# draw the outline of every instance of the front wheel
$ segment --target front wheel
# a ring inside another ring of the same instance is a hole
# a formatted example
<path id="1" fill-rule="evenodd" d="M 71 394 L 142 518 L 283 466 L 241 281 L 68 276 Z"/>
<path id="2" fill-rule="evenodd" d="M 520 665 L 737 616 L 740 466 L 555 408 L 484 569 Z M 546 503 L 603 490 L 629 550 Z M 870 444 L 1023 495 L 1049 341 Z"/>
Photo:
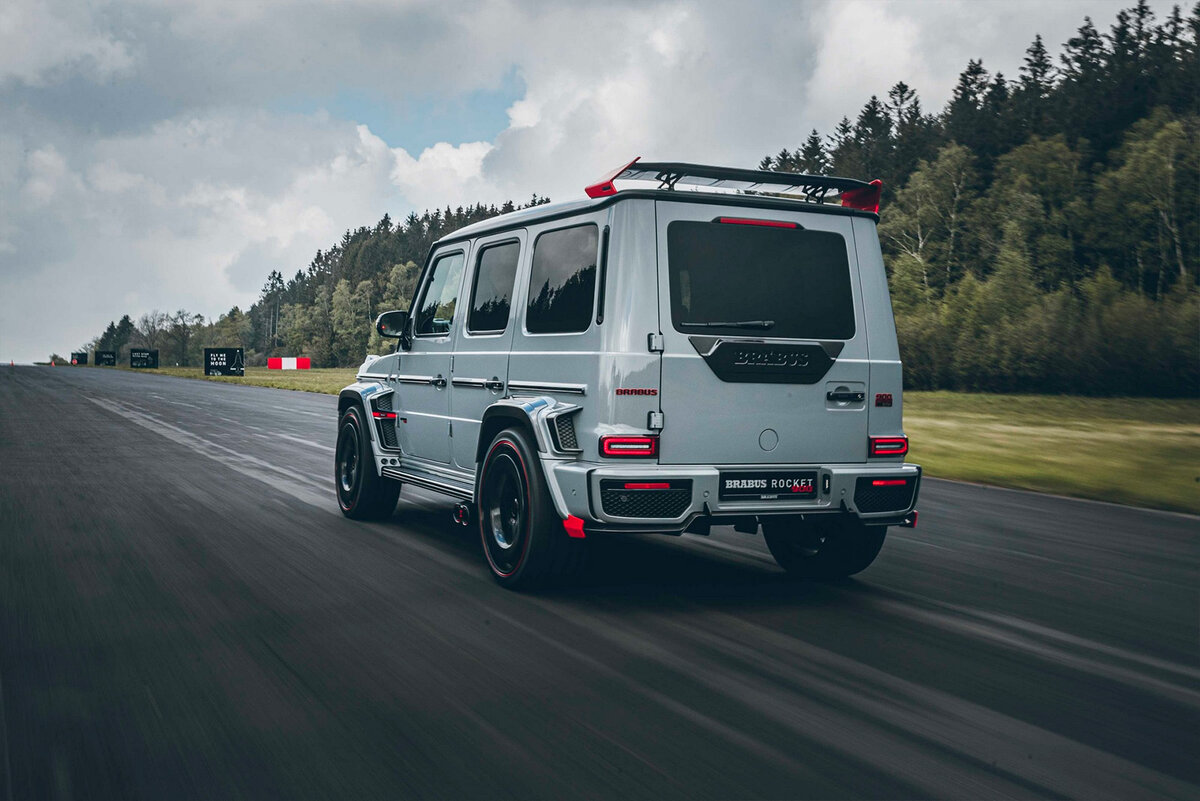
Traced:
<path id="1" fill-rule="evenodd" d="M 335 454 L 335 481 L 337 496 L 342 513 L 349 518 L 359 520 L 376 520 L 388 518 L 395 509 L 401 487 L 400 482 L 383 478 L 376 472 L 373 453 L 370 446 L 362 412 L 357 406 L 350 406 L 342 415 L 339 421 L 339 430 Z"/>
<path id="2" fill-rule="evenodd" d="M 495 580 L 507 589 L 530 588 L 562 580 L 577 569 L 582 555 L 582 542 L 569 538 L 553 505 L 536 451 L 523 431 L 511 427 L 499 433 L 491 444 L 480 470 L 477 486 L 477 518 L 484 553 Z"/>
<path id="3" fill-rule="evenodd" d="M 800 578 L 813 579 L 832 579 L 843 578 L 860 572 L 872 563 L 880 551 L 886 535 L 886 526 L 866 526 L 856 518 L 848 515 L 811 515 L 803 518 L 797 517 L 764 518 L 762 525 L 764 538 L 776 562 L 790 574 Z"/>

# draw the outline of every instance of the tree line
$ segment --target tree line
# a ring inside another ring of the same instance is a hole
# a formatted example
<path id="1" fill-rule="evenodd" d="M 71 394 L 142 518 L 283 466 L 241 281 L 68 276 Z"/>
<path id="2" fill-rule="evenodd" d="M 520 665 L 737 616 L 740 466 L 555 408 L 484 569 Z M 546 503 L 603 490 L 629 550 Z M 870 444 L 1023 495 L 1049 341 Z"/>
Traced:
<path id="1" fill-rule="evenodd" d="M 1200 390 L 1200 73 L 1200 1 L 1186 17 L 1178 6 L 1161 22 L 1141 0 L 1102 32 L 1088 17 L 1054 58 L 1039 35 L 1029 46 L 1016 78 L 990 73 L 979 60 L 969 61 L 943 110 L 926 112 L 915 89 L 900 81 L 883 98 L 870 97 L 853 122 L 846 116 L 826 136 L 813 129 L 796 148 L 762 158 L 759 168 L 884 180 L 880 229 L 908 388 L 1100 394 L 1195 396 Z M 466 225 L 518 208 L 512 202 L 413 213 L 397 225 L 386 215 L 374 226 L 349 231 L 289 279 L 272 270 L 255 303 L 245 312 L 236 307 L 212 322 L 183 310 L 112 322 L 92 346 L 117 351 L 133 346 L 160 347 L 163 363 L 197 364 L 203 346 L 243 346 L 250 366 L 272 355 L 308 355 L 316 366 L 351 366 L 384 347 L 370 323 L 383 310 L 408 307 L 422 262 L 434 240 Z M 548 202 L 535 194 L 523 208 Z"/>

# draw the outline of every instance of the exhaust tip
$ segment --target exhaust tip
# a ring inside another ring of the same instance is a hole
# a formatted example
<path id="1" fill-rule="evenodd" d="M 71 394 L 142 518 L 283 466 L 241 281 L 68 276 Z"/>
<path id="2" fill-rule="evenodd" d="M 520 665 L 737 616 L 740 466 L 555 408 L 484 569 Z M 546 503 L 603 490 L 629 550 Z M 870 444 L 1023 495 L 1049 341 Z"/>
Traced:
<path id="1" fill-rule="evenodd" d="M 471 506 L 465 503 L 460 502 L 455 505 L 452 515 L 454 522 L 465 527 L 470 525 L 472 516 L 471 510 Z"/>

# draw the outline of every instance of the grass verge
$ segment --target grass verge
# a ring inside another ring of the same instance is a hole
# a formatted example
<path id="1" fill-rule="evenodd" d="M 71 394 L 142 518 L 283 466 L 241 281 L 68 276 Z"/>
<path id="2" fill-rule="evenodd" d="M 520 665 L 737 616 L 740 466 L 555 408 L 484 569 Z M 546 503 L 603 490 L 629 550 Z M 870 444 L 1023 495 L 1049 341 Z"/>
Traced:
<path id="1" fill-rule="evenodd" d="M 925 475 L 1200 514 L 1200 401 L 1062 396 L 1001 395 L 947 392 L 906 392 L 904 425 L 912 443 L 909 459 L 924 466 Z M 333 394 L 354 381 L 354 367 L 288 371 L 248 368 L 245 377 L 208 377 L 198 368 L 166 368 L 151 372 L 207 380 Z"/>
<path id="2" fill-rule="evenodd" d="M 911 443 L 910 460 L 923 465 L 926 475 L 1200 514 L 1200 400 L 1109 399 L 1062 396 L 997 395 L 942 392 L 906 392 L 904 422 Z"/>

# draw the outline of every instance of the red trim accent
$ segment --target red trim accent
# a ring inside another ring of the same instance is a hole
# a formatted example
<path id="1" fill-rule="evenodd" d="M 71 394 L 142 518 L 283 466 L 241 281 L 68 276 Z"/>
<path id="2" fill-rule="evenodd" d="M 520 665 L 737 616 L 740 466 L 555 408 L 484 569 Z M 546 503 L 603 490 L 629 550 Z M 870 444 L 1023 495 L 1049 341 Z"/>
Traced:
<path id="1" fill-rule="evenodd" d="M 869 447 L 868 452 L 870 457 L 895 456 L 902 456 L 907 454 L 909 448 L 908 437 L 869 437 Z"/>
<path id="2" fill-rule="evenodd" d="M 880 179 L 872 180 L 868 187 L 847 190 L 841 193 L 841 206 L 866 211 L 878 214 L 882 189 L 882 183 Z"/>
<path id="3" fill-rule="evenodd" d="M 798 229 L 798 223 L 790 222 L 747 218 L 719 217 L 716 220 L 717 223 L 781 228 Z"/>
<path id="4" fill-rule="evenodd" d="M 582 539 L 587 537 L 584 531 L 584 520 L 575 516 L 569 516 L 563 521 L 563 525 L 569 537 Z"/>
<path id="5" fill-rule="evenodd" d="M 624 483 L 624 489 L 629 490 L 657 490 L 670 489 L 670 484 L 665 482 L 661 483 Z"/>
<path id="6" fill-rule="evenodd" d="M 880 487 L 891 486 L 903 486 L 907 484 L 907 479 L 885 479 L 881 480 L 872 480 L 872 486 Z"/>
<path id="7" fill-rule="evenodd" d="M 607 173 L 596 182 L 585 187 L 585 192 L 589 198 L 597 198 L 616 194 L 616 190 L 613 182 L 620 174 L 634 165 L 640 158 L 640 156 L 634 159 L 629 163 Z"/>
<path id="8" fill-rule="evenodd" d="M 606 436 L 600 438 L 600 449 L 603 456 L 621 458 L 652 458 L 657 456 L 658 450 L 658 436 Z"/>
<path id="9" fill-rule="evenodd" d="M 373 411 L 373 416 L 375 419 L 394 420 L 398 417 L 397 413 L 393 412 L 387 412 Z"/>
<path id="10" fill-rule="evenodd" d="M 268 369 L 282 369 L 282 357 L 269 357 L 267 360 Z"/>

